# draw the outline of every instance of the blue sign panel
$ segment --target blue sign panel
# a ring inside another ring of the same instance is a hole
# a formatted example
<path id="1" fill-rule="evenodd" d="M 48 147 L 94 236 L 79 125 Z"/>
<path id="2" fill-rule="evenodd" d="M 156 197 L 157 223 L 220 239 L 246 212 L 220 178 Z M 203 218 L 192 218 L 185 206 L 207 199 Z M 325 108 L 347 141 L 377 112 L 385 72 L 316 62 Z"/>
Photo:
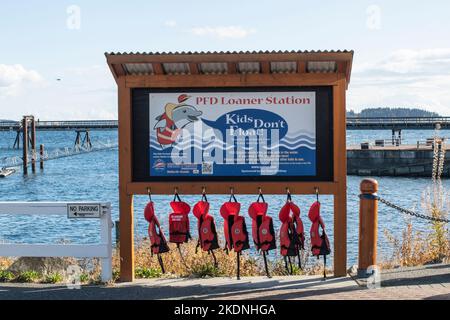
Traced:
<path id="1" fill-rule="evenodd" d="M 316 92 L 280 92 L 199 92 L 186 94 L 182 92 L 160 93 L 150 93 L 149 100 L 149 161 L 149 175 L 155 177 L 237 177 L 241 176 L 252 177 L 275 176 L 313 176 L 317 175 L 316 160 Z"/>

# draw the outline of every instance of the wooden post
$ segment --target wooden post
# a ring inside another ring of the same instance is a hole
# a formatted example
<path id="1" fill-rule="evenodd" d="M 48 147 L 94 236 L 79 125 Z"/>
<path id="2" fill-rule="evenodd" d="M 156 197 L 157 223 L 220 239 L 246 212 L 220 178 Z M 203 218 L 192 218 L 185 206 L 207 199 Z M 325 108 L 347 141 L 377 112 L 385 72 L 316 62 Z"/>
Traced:
<path id="1" fill-rule="evenodd" d="M 378 222 L 378 201 L 375 197 L 378 190 L 378 182 L 373 179 L 364 179 L 361 183 L 360 187 L 361 191 L 360 208 L 359 219 L 360 217 L 359 238 L 359 257 L 358 276 L 363 277 L 369 276 L 371 275 L 366 273 L 368 268 L 377 264 L 377 244 Z"/>
<path id="2" fill-rule="evenodd" d="M 119 120 L 119 184 L 120 218 L 120 280 L 123 282 L 134 282 L 134 222 L 133 217 L 134 213 L 133 204 L 133 195 L 128 193 L 127 186 L 132 180 L 132 143 L 131 104 L 131 89 L 126 87 L 125 77 L 118 80 L 119 110 L 118 109 Z"/>
<path id="3" fill-rule="evenodd" d="M 333 102 L 334 108 L 333 112 L 334 140 L 334 180 L 337 185 L 337 189 L 334 194 L 334 276 L 341 277 L 346 276 L 347 272 L 347 168 L 346 145 L 346 101 L 345 97 L 346 87 L 346 83 L 345 76 L 342 77 L 333 88 Z"/>
<path id="4" fill-rule="evenodd" d="M 37 157 L 36 142 L 36 126 L 35 119 L 33 116 L 31 119 L 31 148 L 32 160 L 31 158 L 32 172 L 35 173 L 36 173 L 36 161 Z"/>
<path id="5" fill-rule="evenodd" d="M 43 170 L 44 170 L 44 148 L 45 148 L 43 144 L 41 144 L 40 147 L 40 169 Z"/>
<path id="6" fill-rule="evenodd" d="M 28 128 L 28 121 L 27 117 L 24 117 L 22 121 L 23 133 L 23 174 L 26 175 L 28 174 Z"/>
<path id="7" fill-rule="evenodd" d="M 119 248 L 120 248 L 120 221 L 115 221 L 114 226 L 115 224 L 115 231 L 116 235 L 115 237 L 116 243 L 116 247 Z"/>

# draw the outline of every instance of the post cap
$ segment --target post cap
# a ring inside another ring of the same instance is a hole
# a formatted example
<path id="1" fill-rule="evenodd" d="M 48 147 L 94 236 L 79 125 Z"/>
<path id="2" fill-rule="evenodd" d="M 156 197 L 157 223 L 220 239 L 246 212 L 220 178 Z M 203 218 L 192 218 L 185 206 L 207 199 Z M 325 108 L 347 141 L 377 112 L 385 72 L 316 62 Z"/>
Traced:
<path id="1" fill-rule="evenodd" d="M 369 178 L 361 180 L 360 189 L 363 194 L 370 194 L 377 193 L 378 191 L 378 184 L 377 180 Z"/>

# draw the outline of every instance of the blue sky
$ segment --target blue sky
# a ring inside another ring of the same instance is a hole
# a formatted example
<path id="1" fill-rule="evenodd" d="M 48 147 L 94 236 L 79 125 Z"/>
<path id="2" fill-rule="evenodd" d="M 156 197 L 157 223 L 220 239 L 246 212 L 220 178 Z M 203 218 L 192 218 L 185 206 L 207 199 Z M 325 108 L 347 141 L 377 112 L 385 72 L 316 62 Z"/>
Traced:
<path id="1" fill-rule="evenodd" d="M 18 119 L 24 114 L 33 114 L 42 119 L 116 118 L 116 88 L 105 62 L 104 51 L 178 51 L 320 49 L 355 49 L 354 71 L 348 94 L 348 109 L 358 110 L 372 106 L 419 106 L 450 116 L 450 6 L 448 1 L 413 2 L 407 1 L 205 1 L 75 1 L 34 0 L 24 1 L 1 0 L 0 5 L 0 37 L 2 45 L 0 52 L 0 118 Z"/>

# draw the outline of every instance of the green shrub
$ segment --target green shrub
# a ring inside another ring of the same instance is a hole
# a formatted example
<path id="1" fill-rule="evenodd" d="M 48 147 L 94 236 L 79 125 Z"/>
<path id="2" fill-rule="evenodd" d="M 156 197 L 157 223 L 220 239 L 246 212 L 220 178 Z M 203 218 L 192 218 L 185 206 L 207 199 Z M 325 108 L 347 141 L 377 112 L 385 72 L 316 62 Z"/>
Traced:
<path id="1" fill-rule="evenodd" d="M 9 271 L 5 270 L 0 270 L 0 282 L 7 282 L 12 281 L 15 277 L 13 273 Z"/>
<path id="2" fill-rule="evenodd" d="M 53 284 L 60 283 L 64 281 L 64 279 L 62 275 L 58 273 L 54 273 L 54 274 L 47 275 L 43 281 L 43 283 L 49 284 Z"/>
<path id="3" fill-rule="evenodd" d="M 31 283 L 37 281 L 40 277 L 39 273 L 35 271 L 24 271 L 26 272 L 21 272 L 18 276 L 16 280 L 21 283 Z"/>
<path id="4" fill-rule="evenodd" d="M 84 273 L 80 275 L 80 282 L 83 283 L 88 283 L 90 281 L 90 277 L 89 274 L 85 273 Z"/>
<path id="5" fill-rule="evenodd" d="M 112 277 L 114 282 L 116 282 L 120 280 L 120 270 L 113 270 L 113 275 Z"/>
<path id="6" fill-rule="evenodd" d="M 161 271 L 151 268 L 147 268 L 143 267 L 145 268 L 138 268 L 135 270 L 135 274 L 136 278 L 147 279 L 153 278 L 157 278 L 161 276 Z"/>
<path id="7" fill-rule="evenodd" d="M 215 266 L 211 263 L 206 263 L 202 264 L 198 264 L 193 266 L 191 270 L 191 275 L 197 278 L 214 277 L 219 277 L 223 275 L 223 273 Z"/>

